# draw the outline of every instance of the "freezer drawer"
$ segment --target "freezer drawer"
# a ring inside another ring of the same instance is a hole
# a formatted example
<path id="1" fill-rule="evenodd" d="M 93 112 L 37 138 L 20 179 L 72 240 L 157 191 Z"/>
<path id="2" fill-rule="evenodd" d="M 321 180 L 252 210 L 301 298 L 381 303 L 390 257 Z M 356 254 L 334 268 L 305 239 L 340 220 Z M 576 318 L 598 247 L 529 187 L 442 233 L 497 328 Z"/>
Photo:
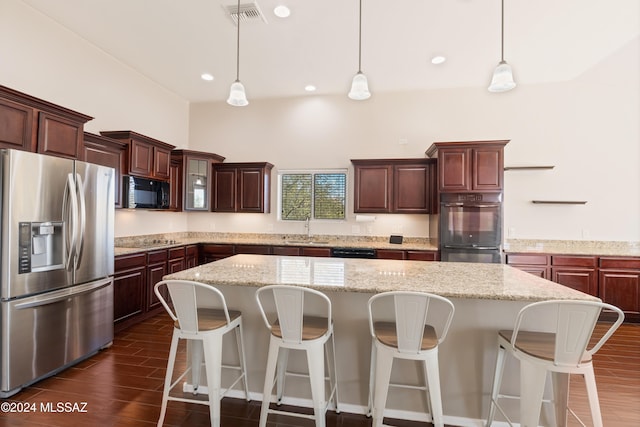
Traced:
<path id="1" fill-rule="evenodd" d="M 0 302 L 2 335 L 1 351 L 0 396 L 4 398 L 16 393 L 22 388 L 38 380 L 51 375 L 93 354 L 113 342 L 113 279 L 109 277 L 98 281 L 50 292 L 32 297 Z"/>

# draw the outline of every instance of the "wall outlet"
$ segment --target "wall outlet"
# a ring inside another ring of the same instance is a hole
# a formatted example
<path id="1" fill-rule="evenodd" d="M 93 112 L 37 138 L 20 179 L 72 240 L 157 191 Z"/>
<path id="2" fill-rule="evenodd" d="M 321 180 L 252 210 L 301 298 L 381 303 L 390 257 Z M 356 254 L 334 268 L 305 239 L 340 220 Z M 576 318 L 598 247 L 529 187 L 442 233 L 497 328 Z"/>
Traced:
<path id="1" fill-rule="evenodd" d="M 582 229 L 581 231 L 582 239 L 586 239 L 590 238 L 590 231 L 587 229 Z"/>
<path id="2" fill-rule="evenodd" d="M 507 237 L 511 238 L 515 237 L 516 229 L 513 227 L 509 227 L 507 233 Z"/>
<path id="3" fill-rule="evenodd" d="M 273 223 L 269 223 L 267 226 L 267 232 L 273 232 L 274 230 L 274 225 Z"/>
<path id="4" fill-rule="evenodd" d="M 358 225 L 352 225 L 352 234 L 360 234 L 360 226 Z"/>
<path id="5" fill-rule="evenodd" d="M 392 233 L 395 234 L 402 234 L 403 232 L 403 228 L 402 224 L 394 224 L 392 227 Z"/>
<path id="6" fill-rule="evenodd" d="M 214 222 L 210 222 L 209 225 L 209 230 L 211 231 L 215 231 L 216 227 L 215 223 Z"/>

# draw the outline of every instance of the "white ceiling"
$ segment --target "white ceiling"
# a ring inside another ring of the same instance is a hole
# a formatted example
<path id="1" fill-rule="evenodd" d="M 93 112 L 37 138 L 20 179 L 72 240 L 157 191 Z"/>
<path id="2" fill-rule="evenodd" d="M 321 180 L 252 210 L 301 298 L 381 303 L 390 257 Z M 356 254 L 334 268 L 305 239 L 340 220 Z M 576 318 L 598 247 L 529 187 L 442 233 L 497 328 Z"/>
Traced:
<path id="1" fill-rule="evenodd" d="M 187 100 L 192 102 L 225 100 L 236 73 L 236 28 L 221 5 L 236 5 L 235 0 L 22 0 L 115 58 Z M 376 92 L 464 87 L 487 88 L 494 67 L 500 59 L 500 0 L 362 0 L 362 70 L 367 76 L 374 97 Z M 267 22 L 242 22 L 240 30 L 240 77 L 250 99 L 306 95 L 304 85 L 315 84 L 318 94 L 347 94 L 352 77 L 358 69 L 358 0 L 256 0 Z M 640 0 L 505 0 L 505 58 L 513 67 L 518 84 L 532 84 L 573 79 L 633 39 L 640 36 Z M 292 11 L 288 19 L 275 17 L 273 7 L 285 3 Z M 430 58 L 437 54 L 445 55 L 448 61 L 438 66 L 431 64 Z M 204 71 L 215 76 L 214 82 L 205 82 L 199 78 Z"/>

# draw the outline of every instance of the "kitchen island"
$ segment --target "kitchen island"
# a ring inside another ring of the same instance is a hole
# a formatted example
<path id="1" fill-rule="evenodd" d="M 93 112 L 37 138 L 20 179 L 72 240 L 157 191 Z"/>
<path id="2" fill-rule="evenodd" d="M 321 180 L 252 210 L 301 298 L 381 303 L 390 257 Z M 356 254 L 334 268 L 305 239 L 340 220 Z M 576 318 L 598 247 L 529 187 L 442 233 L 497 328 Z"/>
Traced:
<path id="1" fill-rule="evenodd" d="M 224 293 L 229 307 L 241 310 L 243 314 L 250 390 L 254 399 L 261 399 L 269 336 L 254 299 L 255 288 L 273 284 L 286 284 L 310 287 L 325 292 L 332 301 L 335 330 L 340 403 L 344 412 L 362 413 L 366 412 L 371 344 L 367 318 L 367 301 L 371 295 L 384 291 L 405 290 L 431 292 L 451 299 L 456 310 L 449 334 L 440 349 L 440 367 L 445 423 L 451 425 L 480 426 L 487 412 L 496 352 L 497 330 L 512 327 L 517 311 L 530 302 L 554 299 L 598 300 L 593 297 L 502 264 L 443 263 L 437 262 L 246 255 L 236 255 L 225 259 L 166 276 L 165 279 L 193 280 L 217 286 Z M 426 420 L 424 400 L 416 391 L 394 390 L 389 396 L 386 415 L 393 417 Z M 308 383 L 292 377 L 287 383 L 284 402 L 311 407 Z M 392 381 L 415 383 L 422 373 L 413 362 L 393 365 Z M 516 365 L 507 364 L 504 388 L 517 390 Z M 291 357 L 290 362 L 296 372 L 305 371 L 304 359 Z M 536 326 L 542 330 L 549 328 L 550 317 L 542 319 Z M 234 357 L 230 350 L 224 357 Z"/>

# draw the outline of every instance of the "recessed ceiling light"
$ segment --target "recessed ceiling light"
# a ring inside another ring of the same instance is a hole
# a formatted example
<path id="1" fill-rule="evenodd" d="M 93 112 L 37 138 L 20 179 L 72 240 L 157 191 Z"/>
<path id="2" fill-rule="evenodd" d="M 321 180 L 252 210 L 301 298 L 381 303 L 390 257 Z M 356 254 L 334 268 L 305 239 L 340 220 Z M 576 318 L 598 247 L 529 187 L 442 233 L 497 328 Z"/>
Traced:
<path id="1" fill-rule="evenodd" d="M 274 8 L 274 13 L 277 17 L 284 18 L 289 17 L 290 15 L 290 10 L 287 6 L 281 5 L 279 5 Z"/>
<path id="2" fill-rule="evenodd" d="M 316 86 L 312 85 L 306 85 L 304 89 L 308 92 L 312 92 L 316 91 Z"/>
<path id="3" fill-rule="evenodd" d="M 203 73 L 202 75 L 201 73 L 201 78 L 206 81 L 212 81 L 214 80 L 214 76 L 208 73 Z"/>
<path id="4" fill-rule="evenodd" d="M 444 56 L 438 55 L 433 57 L 432 56 L 431 63 L 436 65 L 444 63 L 446 60 L 446 58 Z"/>

